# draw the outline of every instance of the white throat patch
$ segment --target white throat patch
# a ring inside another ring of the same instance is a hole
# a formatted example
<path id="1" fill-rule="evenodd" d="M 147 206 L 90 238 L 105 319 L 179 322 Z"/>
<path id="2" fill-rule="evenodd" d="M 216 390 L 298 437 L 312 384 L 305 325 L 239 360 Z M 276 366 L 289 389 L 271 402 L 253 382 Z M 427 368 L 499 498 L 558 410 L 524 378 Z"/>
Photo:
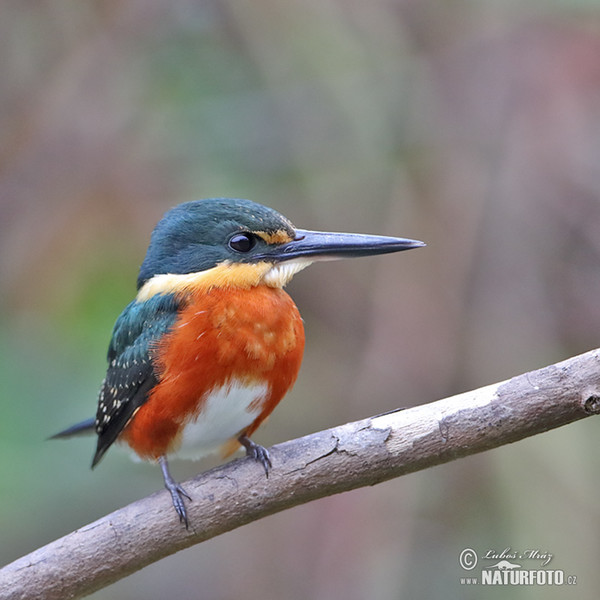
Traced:
<path id="1" fill-rule="evenodd" d="M 310 265 L 314 261 L 304 258 L 298 258 L 273 265 L 262 278 L 266 286 L 283 288 L 293 277 L 297 273 Z"/>

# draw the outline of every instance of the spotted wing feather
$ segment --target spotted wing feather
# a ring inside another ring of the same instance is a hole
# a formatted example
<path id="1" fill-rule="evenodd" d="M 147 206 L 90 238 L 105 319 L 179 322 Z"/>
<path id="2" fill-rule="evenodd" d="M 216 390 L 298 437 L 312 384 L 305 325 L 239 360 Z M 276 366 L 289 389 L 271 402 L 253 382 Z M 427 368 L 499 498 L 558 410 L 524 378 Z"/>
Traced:
<path id="1" fill-rule="evenodd" d="M 92 466 L 96 465 L 108 449 L 112 445 L 140 407 L 146 402 L 152 389 L 158 381 L 152 358 L 152 353 L 157 341 L 171 329 L 176 319 L 180 304 L 173 295 L 159 295 L 142 302 L 134 301 L 127 306 L 116 322 L 108 353 L 108 369 L 100 390 L 95 425 L 95 429 L 98 436 L 97 448 L 93 459 Z"/>

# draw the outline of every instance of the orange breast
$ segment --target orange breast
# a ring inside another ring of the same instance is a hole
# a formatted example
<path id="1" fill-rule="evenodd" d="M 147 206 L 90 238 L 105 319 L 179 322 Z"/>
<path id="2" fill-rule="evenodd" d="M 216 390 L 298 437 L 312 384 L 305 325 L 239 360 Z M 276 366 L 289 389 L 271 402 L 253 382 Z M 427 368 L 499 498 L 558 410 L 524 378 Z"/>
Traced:
<path id="1" fill-rule="evenodd" d="M 203 405 L 212 392 L 235 381 L 237 385 L 257 386 L 266 384 L 267 393 L 258 400 L 260 407 L 250 407 L 257 416 L 244 431 L 249 436 L 270 413 L 294 383 L 300 367 L 304 348 L 304 332 L 301 318 L 293 301 L 282 289 L 260 286 L 248 289 L 214 288 L 208 291 L 197 292 L 189 298 L 189 304 L 180 314 L 172 330 L 156 345 L 154 362 L 159 375 L 159 382 L 152 391 L 148 400 L 137 412 L 122 434 L 122 438 L 143 458 L 154 458 L 177 450 L 185 425 L 201 418 Z"/>

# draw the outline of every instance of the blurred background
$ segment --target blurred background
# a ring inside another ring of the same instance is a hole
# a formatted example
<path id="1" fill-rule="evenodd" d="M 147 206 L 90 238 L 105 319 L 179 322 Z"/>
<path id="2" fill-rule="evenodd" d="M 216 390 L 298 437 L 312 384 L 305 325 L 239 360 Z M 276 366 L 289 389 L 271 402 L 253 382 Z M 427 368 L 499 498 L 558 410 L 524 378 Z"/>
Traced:
<path id="1" fill-rule="evenodd" d="M 596 347 L 600 332 L 600 3 L 589 0 L 520 1 L 346 0 L 108 0 L 92 2 L 5 0 L 0 23 L 0 563 L 4 564 L 163 486 L 156 466 L 132 463 L 126 452 L 112 451 L 92 474 L 93 439 L 45 442 L 50 434 L 93 414 L 113 321 L 135 293 L 135 279 L 154 224 L 168 208 L 183 201 L 212 196 L 244 197 L 272 206 L 305 228 L 399 235 L 425 240 L 428 248 L 395 256 L 315 265 L 288 286 L 306 321 L 307 353 L 298 383 L 255 438 L 265 446 L 398 407 L 425 403 L 534 369 Z M 185 598 L 260 599 L 537 598 L 542 588 L 468 588 L 458 561 L 461 550 L 537 550 L 555 555 L 550 566 L 578 576 L 576 588 L 544 588 L 544 598 L 595 598 L 600 587 L 600 486 L 599 421 L 590 419 L 516 444 L 382 484 L 318 501 L 262 520 L 164 560 L 92 596 L 96 600 Z M 211 464 L 173 463 L 174 476 L 183 481 Z"/>

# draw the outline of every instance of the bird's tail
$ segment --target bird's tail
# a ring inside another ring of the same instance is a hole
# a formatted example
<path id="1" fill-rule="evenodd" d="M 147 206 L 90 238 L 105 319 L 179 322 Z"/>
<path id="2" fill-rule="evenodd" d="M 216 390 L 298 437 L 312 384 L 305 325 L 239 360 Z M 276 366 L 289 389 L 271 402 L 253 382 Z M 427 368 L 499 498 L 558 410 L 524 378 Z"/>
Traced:
<path id="1" fill-rule="evenodd" d="M 52 436 L 48 439 L 58 439 L 71 437 L 81 435 L 91 434 L 94 433 L 95 427 L 95 418 L 90 418 L 71 426 L 68 428 Z"/>

